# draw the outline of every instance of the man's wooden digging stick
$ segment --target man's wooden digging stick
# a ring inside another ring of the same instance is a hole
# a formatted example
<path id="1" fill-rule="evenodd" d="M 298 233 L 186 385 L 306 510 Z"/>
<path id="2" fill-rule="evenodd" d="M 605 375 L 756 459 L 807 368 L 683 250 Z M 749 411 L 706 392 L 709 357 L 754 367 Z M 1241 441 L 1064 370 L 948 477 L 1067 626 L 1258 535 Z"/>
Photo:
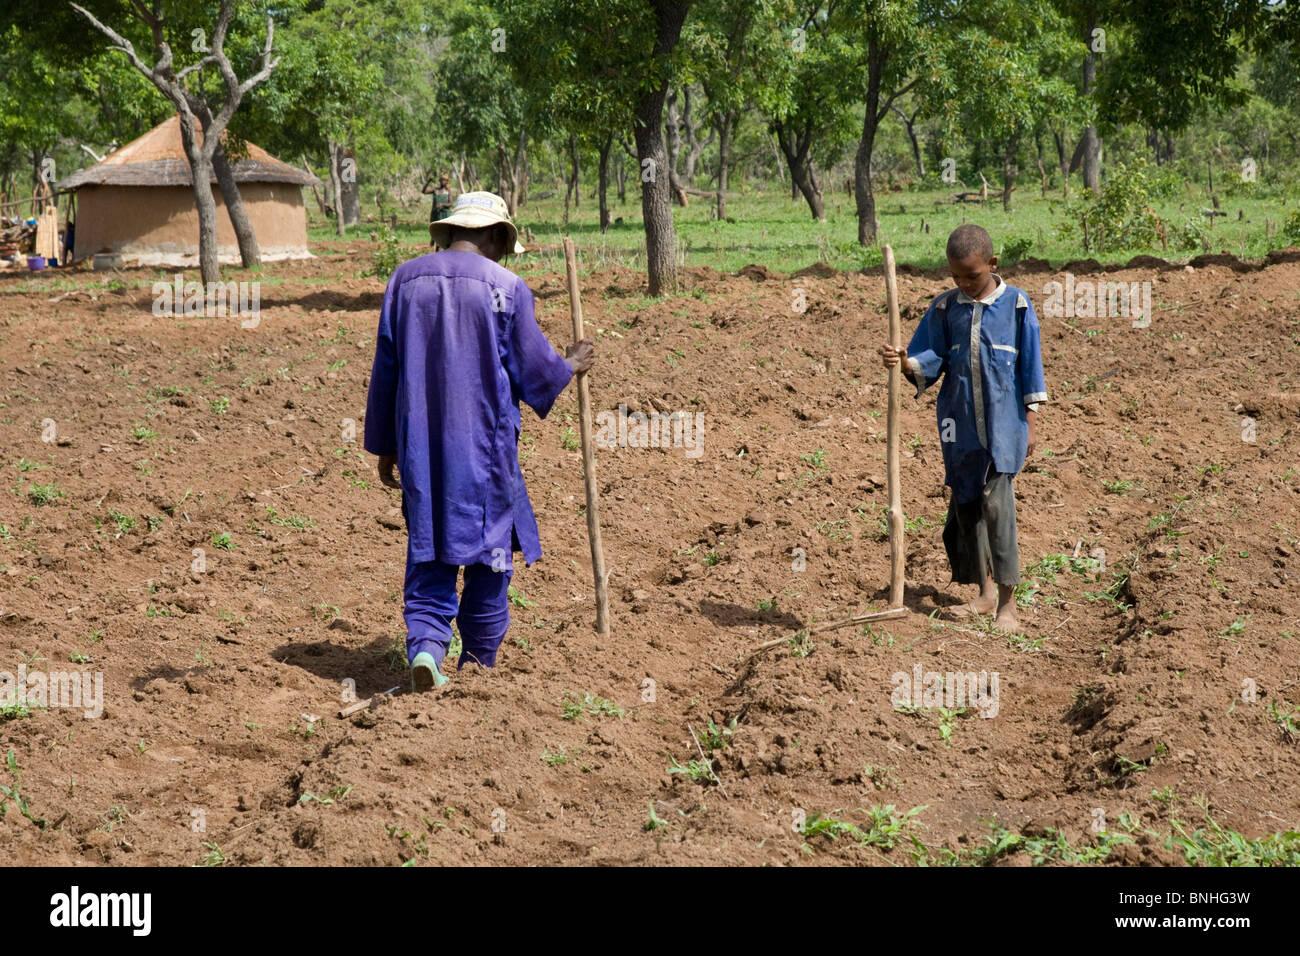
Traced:
<path id="1" fill-rule="evenodd" d="M 607 585 L 608 575 L 605 565 L 599 517 L 598 494 L 595 470 L 590 393 L 586 372 L 578 372 L 576 385 L 579 404 L 581 445 L 584 469 L 586 500 L 586 511 L 596 595 L 596 633 L 601 637 L 609 637 L 610 631 Z M 563 239 L 574 338 L 575 344 L 584 337 L 583 321 L 573 241 L 568 236 Z"/>

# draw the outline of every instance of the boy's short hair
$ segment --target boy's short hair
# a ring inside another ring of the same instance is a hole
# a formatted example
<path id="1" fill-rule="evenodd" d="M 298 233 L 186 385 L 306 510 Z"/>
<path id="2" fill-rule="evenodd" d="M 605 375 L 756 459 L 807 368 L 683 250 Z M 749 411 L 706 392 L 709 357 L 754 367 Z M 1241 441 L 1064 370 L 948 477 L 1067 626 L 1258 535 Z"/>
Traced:
<path id="1" fill-rule="evenodd" d="M 985 229 L 975 224 L 965 224 L 954 229 L 947 240 L 946 253 L 948 260 L 960 260 L 977 253 L 985 262 L 992 258 L 994 252 L 991 238 Z"/>

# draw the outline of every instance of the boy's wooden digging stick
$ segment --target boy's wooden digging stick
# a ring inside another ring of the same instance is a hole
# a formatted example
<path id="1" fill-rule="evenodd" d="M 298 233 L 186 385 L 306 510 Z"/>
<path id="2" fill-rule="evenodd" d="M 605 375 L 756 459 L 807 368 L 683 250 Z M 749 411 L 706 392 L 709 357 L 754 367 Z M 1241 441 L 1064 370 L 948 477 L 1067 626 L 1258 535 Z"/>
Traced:
<path id="1" fill-rule="evenodd" d="M 887 420 L 887 463 L 889 510 L 891 570 L 890 589 L 890 608 L 825 623 L 808 630 L 810 635 L 866 622 L 903 617 L 908 613 L 903 603 L 905 560 L 904 537 L 904 517 L 901 504 L 899 411 L 902 372 L 900 363 L 890 368 Z M 882 245 L 888 309 L 889 343 L 896 349 L 902 346 L 894 257 L 891 245 Z M 762 643 L 751 649 L 750 654 L 787 642 L 790 638 L 782 637 Z"/>
<path id="2" fill-rule="evenodd" d="M 599 517 L 598 498 L 595 470 L 590 393 L 586 372 L 578 372 L 576 385 L 579 404 L 581 445 L 583 460 L 587 508 L 586 512 L 596 595 L 596 633 L 601 637 L 608 637 L 610 633 L 607 586 L 608 576 L 605 565 Z M 583 320 L 573 242 L 568 236 L 563 239 L 574 339 L 575 343 L 584 337 Z"/>
<path id="3" fill-rule="evenodd" d="M 904 537 L 904 517 L 901 502 L 899 411 L 902 373 L 902 360 L 889 369 L 889 393 L 887 417 L 887 461 L 890 528 L 891 581 L 890 592 L 890 605 L 892 609 L 903 609 L 905 560 Z M 885 276 L 890 344 L 895 350 L 901 347 L 900 321 L 894 255 L 891 245 L 882 245 Z"/>

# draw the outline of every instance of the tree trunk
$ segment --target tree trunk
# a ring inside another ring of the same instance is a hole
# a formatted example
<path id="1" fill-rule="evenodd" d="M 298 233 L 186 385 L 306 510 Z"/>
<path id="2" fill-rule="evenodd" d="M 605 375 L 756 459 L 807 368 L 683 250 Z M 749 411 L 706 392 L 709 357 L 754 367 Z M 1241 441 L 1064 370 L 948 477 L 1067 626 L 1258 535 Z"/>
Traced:
<path id="1" fill-rule="evenodd" d="M 874 245 L 878 240 L 876 205 L 872 186 L 870 165 L 876 129 L 872 121 L 874 117 L 873 112 L 868 106 L 866 113 L 868 118 L 864 122 L 864 129 L 855 158 L 854 171 L 854 181 L 859 243 L 864 246 Z"/>
<path id="2" fill-rule="evenodd" d="M 704 150 L 714 141 L 715 131 L 711 128 L 707 139 L 700 140 L 698 134 L 698 125 L 693 121 L 691 109 L 692 100 L 690 87 L 686 86 L 683 91 L 684 101 L 682 116 L 682 125 L 685 130 L 687 146 L 684 174 L 685 182 L 693 187 L 695 183 L 695 169 Z"/>
<path id="3" fill-rule="evenodd" d="M 1003 176 L 1004 182 L 1002 200 L 1004 212 L 1011 212 L 1011 196 L 1017 172 L 1016 160 L 1018 151 L 1019 132 L 1013 132 L 1007 141 L 1003 164 Z"/>
<path id="4" fill-rule="evenodd" d="M 619 153 L 616 169 L 617 175 L 617 190 L 619 201 L 621 205 L 626 204 L 626 170 L 624 157 Z"/>
<path id="5" fill-rule="evenodd" d="M 328 143 L 330 158 L 330 176 L 333 207 L 337 236 L 345 236 L 342 198 L 341 177 L 339 165 L 341 154 L 340 145 L 331 139 Z"/>
<path id="6" fill-rule="evenodd" d="M 781 124 L 777 124 L 776 128 L 778 144 L 786 159 L 792 178 L 794 200 L 802 193 L 815 220 L 825 222 L 824 199 L 816 184 L 811 168 L 810 151 L 812 135 L 811 122 L 805 121 L 804 128 L 798 135 Z"/>
<path id="7" fill-rule="evenodd" d="M 609 162 L 612 143 L 612 134 L 607 134 L 599 149 L 598 189 L 600 227 L 602 234 L 608 231 L 611 220 L 607 199 L 609 176 Z"/>
<path id="8" fill-rule="evenodd" d="M 1035 134 L 1035 143 L 1037 158 L 1037 166 L 1040 173 L 1040 181 L 1041 197 L 1045 199 L 1047 194 L 1048 183 L 1043 158 L 1042 132 L 1040 128 Z"/>
<path id="9" fill-rule="evenodd" d="M 1053 135 L 1058 155 L 1058 162 L 1062 179 L 1063 198 L 1068 198 L 1069 190 L 1070 162 L 1066 155 L 1066 132 L 1064 124 L 1060 131 L 1053 130 Z"/>
<path id="10" fill-rule="evenodd" d="M 661 117 L 665 90 L 661 87 L 645 94 L 638 105 L 635 135 L 641 175 L 641 201 L 646 237 L 649 295 L 657 296 L 676 289 L 675 233 L 671 211 L 670 180 L 666 174 L 667 158 L 663 140 Z"/>
<path id="11" fill-rule="evenodd" d="M 510 217 L 514 218 L 523 200 L 523 195 L 526 189 L 528 176 L 527 139 L 527 130 L 524 126 L 520 131 L 514 159 L 514 196 L 508 210 Z"/>
<path id="12" fill-rule="evenodd" d="M 576 137 L 571 133 L 568 139 L 568 149 L 570 164 L 569 174 L 566 179 L 565 212 L 565 222 L 568 223 L 570 199 L 572 197 L 574 210 L 577 210 L 580 206 L 579 158 Z"/>
<path id="13" fill-rule="evenodd" d="M 47 155 L 45 150 L 37 148 L 32 150 L 31 154 L 33 174 L 33 196 L 41 196 L 45 194 L 43 187 L 46 186 L 42 168 L 44 157 Z M 39 209 L 35 211 L 39 214 Z"/>
<path id="14" fill-rule="evenodd" d="M 344 226 L 354 226 L 360 223 L 360 196 L 357 170 L 354 149 L 350 146 L 339 145 L 340 154 L 338 162 L 340 173 L 341 200 Z"/>
<path id="15" fill-rule="evenodd" d="M 891 105 L 891 109 L 900 119 L 904 126 L 911 144 L 914 159 L 917 169 L 918 177 L 924 179 L 925 171 L 922 154 L 919 145 L 919 140 L 915 131 L 915 114 L 911 119 L 896 105 Z"/>
<path id="16" fill-rule="evenodd" d="M 674 189 L 677 185 L 676 169 L 681 149 L 680 122 L 677 105 L 678 94 L 676 89 L 670 87 L 666 95 L 665 106 L 665 120 L 666 142 L 668 169 Z"/>
<path id="17" fill-rule="evenodd" d="M 1101 161 L 1101 144 L 1095 124 L 1090 124 L 1085 128 L 1084 137 L 1083 170 L 1085 188 L 1095 192 L 1099 190 L 1100 165 Z M 1096 57 L 1091 45 L 1093 29 L 1097 26 L 1095 20 L 1090 20 L 1086 29 L 1086 49 L 1083 65 L 1083 93 L 1085 97 L 1093 94 L 1096 83 Z"/>
<path id="18" fill-rule="evenodd" d="M 220 282 L 220 270 L 217 231 L 217 220 L 215 199 L 211 187 L 212 170 L 208 161 L 201 161 L 196 165 L 192 164 L 195 181 L 193 189 L 195 197 L 199 223 L 200 241 L 200 268 L 201 278 L 205 285 Z"/>
<path id="19" fill-rule="evenodd" d="M 681 152 L 680 120 L 676 104 L 677 92 L 670 87 L 666 99 L 666 116 L 665 125 L 667 133 L 667 166 L 673 199 L 681 206 L 686 206 L 688 202 L 682 182 L 677 172 L 677 168 Z"/>
<path id="20" fill-rule="evenodd" d="M 194 115 L 181 112 L 180 119 L 182 143 L 191 168 L 192 184 L 199 224 L 199 250 L 201 279 L 204 284 L 220 282 L 220 269 L 217 239 L 217 226 L 216 205 L 211 186 L 213 172 L 211 163 L 198 145 Z"/>
<path id="21" fill-rule="evenodd" d="M 775 162 L 773 173 L 779 178 L 783 178 L 781 172 L 783 162 L 782 151 L 778 143 L 778 136 L 775 131 L 775 126 L 768 133 L 768 140 L 772 148 Z M 798 194 L 792 178 L 792 199 L 796 199 Z M 788 167 L 788 161 L 784 164 Z"/>
<path id="22" fill-rule="evenodd" d="M 196 102 L 192 109 L 203 131 L 205 146 L 212 146 L 211 162 L 222 196 L 224 205 L 236 237 L 243 268 L 254 268 L 261 264 L 259 246 L 234 176 L 234 172 L 224 147 L 224 133 L 218 133 L 214 141 L 210 132 L 215 118 L 207 102 Z"/>
<path id="23" fill-rule="evenodd" d="M 639 163 L 651 162 L 648 168 L 642 165 L 642 208 L 646 239 L 649 294 L 655 296 L 676 290 L 678 286 L 675 249 L 676 240 L 669 191 L 672 179 L 666 174 L 667 158 L 663 138 L 663 112 L 668 83 L 656 82 L 644 89 L 636 104 L 634 129 Z M 656 36 L 652 54 L 657 63 L 670 57 L 678 42 L 691 0 L 655 0 Z"/>
<path id="24" fill-rule="evenodd" d="M 498 170 L 497 193 L 509 204 L 510 199 L 508 187 L 507 170 L 508 163 L 505 143 L 499 140 L 497 144 L 497 160 Z"/>
<path id="25" fill-rule="evenodd" d="M 685 185 L 694 187 L 694 169 L 703 147 L 698 138 L 695 124 L 691 115 L 691 92 L 689 84 L 682 88 L 683 105 L 681 115 L 681 128 L 685 134 L 685 165 L 681 179 Z"/>
<path id="26" fill-rule="evenodd" d="M 871 163 L 875 137 L 881 120 L 880 98 L 882 80 L 889 55 L 888 49 L 873 33 L 868 39 L 867 62 L 867 83 L 864 112 L 863 129 L 855 159 L 854 175 L 855 195 L 858 219 L 858 237 L 860 245 L 869 246 L 878 242 L 878 231 L 875 200 L 871 179 Z"/>
<path id="27" fill-rule="evenodd" d="M 310 187 L 319 211 L 323 217 L 327 216 L 325 203 L 322 196 L 319 188 L 314 181 Z M 311 172 L 311 167 L 307 160 L 305 154 L 300 154 L 300 164 L 305 171 Z"/>
<path id="28" fill-rule="evenodd" d="M 261 263 L 259 245 L 236 182 L 233 170 L 228 161 L 223 145 L 218 144 L 212 158 L 213 167 L 239 248 L 242 267 L 246 269 L 258 267 Z"/>
<path id="29" fill-rule="evenodd" d="M 717 177 L 716 212 L 717 219 L 720 223 L 726 220 L 726 199 L 725 195 L 728 185 L 728 171 L 731 141 L 731 131 L 737 111 L 733 108 L 728 110 L 720 116 L 717 121 L 719 148 L 719 161 Z"/>
<path id="30" fill-rule="evenodd" d="M 498 178 L 498 193 L 506 203 L 508 215 L 512 218 L 517 214 L 526 175 L 526 146 L 527 134 L 526 129 L 521 129 L 519 140 L 512 158 L 504 141 L 499 140 L 497 144 Z"/>

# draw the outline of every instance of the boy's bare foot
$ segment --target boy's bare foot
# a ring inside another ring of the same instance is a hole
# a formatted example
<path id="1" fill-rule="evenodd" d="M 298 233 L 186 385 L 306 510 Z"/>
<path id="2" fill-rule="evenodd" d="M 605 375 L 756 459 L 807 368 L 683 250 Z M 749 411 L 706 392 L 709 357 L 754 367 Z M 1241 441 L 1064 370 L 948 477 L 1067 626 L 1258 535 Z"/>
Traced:
<path id="1" fill-rule="evenodd" d="M 997 611 L 994 623 L 995 628 L 1007 633 L 1018 633 L 1020 629 L 1015 613 L 1014 586 L 998 584 L 997 588 L 998 594 Z"/>
<path id="2" fill-rule="evenodd" d="M 989 595 L 981 594 L 971 601 L 963 604 L 951 607 L 950 611 L 960 617 L 967 617 L 973 614 L 988 614 L 993 613 L 997 606 L 997 600 L 995 595 Z"/>
<path id="3" fill-rule="evenodd" d="M 978 596 L 969 602 L 950 608 L 951 613 L 958 617 L 967 617 L 973 614 L 992 614 L 999 605 L 999 595 L 998 588 L 991 576 L 984 583 Z"/>
<path id="4" fill-rule="evenodd" d="M 994 621 L 995 628 L 1006 633 L 1019 633 L 1020 629 L 1017 619 L 1015 615 L 1013 606 L 1009 605 L 999 609 Z"/>

